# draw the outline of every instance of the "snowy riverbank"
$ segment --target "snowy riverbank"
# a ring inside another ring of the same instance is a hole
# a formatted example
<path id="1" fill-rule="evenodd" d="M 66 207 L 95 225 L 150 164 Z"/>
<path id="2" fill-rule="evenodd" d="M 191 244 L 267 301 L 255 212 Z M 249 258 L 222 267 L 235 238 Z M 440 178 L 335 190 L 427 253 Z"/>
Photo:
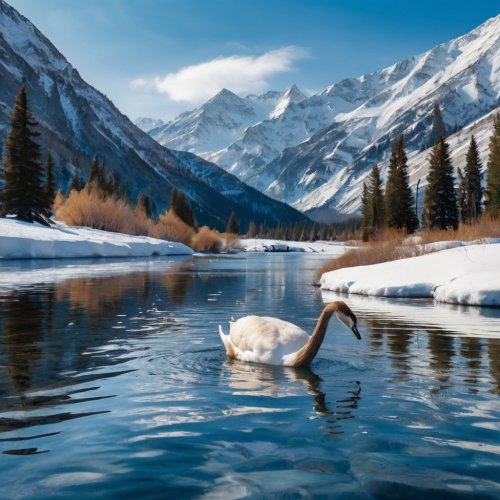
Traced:
<path id="1" fill-rule="evenodd" d="M 477 244 L 448 249 L 417 257 L 367 266 L 363 266 L 341 269 L 323 274 L 320 283 L 322 289 L 345 293 L 387 297 L 420 298 L 433 298 L 439 302 L 456 304 L 500 307 L 500 243 L 496 242 L 489 244 Z"/>
<path id="2" fill-rule="evenodd" d="M 342 255 L 346 250 L 351 248 L 343 242 L 317 241 L 313 242 L 281 241 L 283 240 L 265 239 L 254 238 L 244 239 L 242 238 L 239 243 L 239 247 L 242 251 L 251 252 L 267 252 L 271 251 L 284 252 L 288 251 L 293 252 L 300 252 L 315 253 L 330 254 L 334 256 Z"/>
<path id="3" fill-rule="evenodd" d="M 133 236 L 97 230 L 85 227 L 71 227 L 59 223 L 51 228 L 35 223 L 28 223 L 11 219 L 2 219 L 0 221 L 0 259 L 64 258 L 105 257 L 142 257 L 170 255 L 191 255 L 194 251 L 185 245 L 143 236 Z"/>

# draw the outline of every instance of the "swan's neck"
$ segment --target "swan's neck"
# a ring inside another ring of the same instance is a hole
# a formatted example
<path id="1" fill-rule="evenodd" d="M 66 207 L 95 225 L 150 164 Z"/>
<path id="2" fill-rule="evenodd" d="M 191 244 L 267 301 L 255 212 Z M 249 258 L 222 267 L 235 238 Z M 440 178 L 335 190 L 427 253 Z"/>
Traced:
<path id="1" fill-rule="evenodd" d="M 327 330 L 328 324 L 333 314 L 333 311 L 323 311 L 320 316 L 315 329 L 305 346 L 298 351 L 293 366 L 296 367 L 308 366 L 314 359 L 323 342 Z"/>

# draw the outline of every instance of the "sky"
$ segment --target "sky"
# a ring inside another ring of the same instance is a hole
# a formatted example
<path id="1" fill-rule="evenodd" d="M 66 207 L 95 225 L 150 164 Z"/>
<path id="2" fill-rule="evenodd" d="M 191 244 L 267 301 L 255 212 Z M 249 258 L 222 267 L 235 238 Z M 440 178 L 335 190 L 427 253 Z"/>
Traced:
<path id="1" fill-rule="evenodd" d="M 144 116 L 170 120 L 181 112 L 195 108 L 225 87 L 240 95 L 264 93 L 268 90 L 284 90 L 294 83 L 308 95 L 344 79 L 376 71 L 466 33 L 500 12 L 498 0 L 418 0 L 197 0 L 6 0 L 39 28 L 89 83 L 108 96 L 121 111 L 133 119 Z"/>

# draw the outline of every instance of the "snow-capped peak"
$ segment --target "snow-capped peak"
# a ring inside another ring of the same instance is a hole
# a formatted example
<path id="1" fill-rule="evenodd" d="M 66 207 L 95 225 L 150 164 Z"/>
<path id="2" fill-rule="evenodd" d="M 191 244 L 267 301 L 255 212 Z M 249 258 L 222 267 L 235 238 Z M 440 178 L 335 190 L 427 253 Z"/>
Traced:
<path id="1" fill-rule="evenodd" d="M 134 124 L 144 131 L 148 133 L 154 129 L 161 126 L 165 124 L 165 123 L 162 119 L 156 118 L 143 117 L 139 117 L 134 120 Z"/>
<path id="2" fill-rule="evenodd" d="M 177 149 L 204 155 L 209 155 L 214 152 L 225 148 L 243 136 L 248 127 L 252 126 L 264 120 L 278 116 L 292 103 L 300 102 L 306 96 L 294 85 L 283 92 L 269 91 L 261 95 L 249 95 L 245 97 L 241 97 L 224 88 L 200 107 L 192 111 L 183 113 L 167 124 L 149 130 L 149 132 L 160 144 Z"/>
<path id="3" fill-rule="evenodd" d="M 291 103 L 298 103 L 306 99 L 306 95 L 301 92 L 297 86 L 294 84 L 282 94 L 279 101 L 272 112 L 270 113 L 269 118 L 276 118 L 282 115 Z"/>

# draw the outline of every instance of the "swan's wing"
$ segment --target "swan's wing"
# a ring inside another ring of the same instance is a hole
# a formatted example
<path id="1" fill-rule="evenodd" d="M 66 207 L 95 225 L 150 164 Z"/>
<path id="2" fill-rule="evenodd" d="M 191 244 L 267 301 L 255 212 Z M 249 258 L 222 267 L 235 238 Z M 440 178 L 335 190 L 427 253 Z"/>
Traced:
<path id="1" fill-rule="evenodd" d="M 276 318 L 253 316 L 247 316 L 231 324 L 230 338 L 233 345 L 239 352 L 238 357 L 243 360 L 280 364 L 283 356 L 297 351 L 302 348 L 309 338 L 308 334 L 305 331 L 293 324 Z"/>

